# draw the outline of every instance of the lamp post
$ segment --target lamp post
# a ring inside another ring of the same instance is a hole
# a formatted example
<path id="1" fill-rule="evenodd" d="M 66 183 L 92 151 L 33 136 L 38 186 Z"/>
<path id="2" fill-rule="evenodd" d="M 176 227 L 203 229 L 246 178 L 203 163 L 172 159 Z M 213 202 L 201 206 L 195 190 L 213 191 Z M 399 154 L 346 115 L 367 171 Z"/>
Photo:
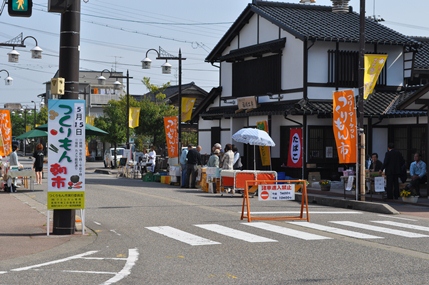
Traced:
<path id="1" fill-rule="evenodd" d="M 13 63 L 17 63 L 19 60 L 19 52 L 15 50 L 15 47 L 25 47 L 27 46 L 23 44 L 27 38 L 31 38 L 35 41 L 36 45 L 32 50 L 31 48 L 31 57 L 34 59 L 41 59 L 42 57 L 42 52 L 43 50 L 39 47 L 36 39 L 32 36 L 27 36 L 23 38 L 23 33 L 20 33 L 19 35 L 12 39 L 4 43 L 0 43 L 0 46 L 9 46 L 13 48 L 8 54 L 8 61 Z"/>
<path id="2" fill-rule="evenodd" d="M 179 86 L 178 95 L 178 151 L 179 157 L 181 152 L 181 129 L 182 107 L 182 93 L 181 95 L 182 89 L 182 60 L 186 60 L 186 58 L 182 58 L 181 48 L 179 51 L 178 56 L 175 56 L 167 52 L 159 46 L 159 51 L 155 49 L 149 49 L 146 53 L 146 57 L 142 61 L 142 69 L 150 69 L 151 65 L 151 61 L 148 57 L 149 51 L 154 51 L 158 54 L 156 59 L 167 60 L 162 66 L 162 74 L 171 74 L 171 66 L 168 62 L 168 60 L 178 60 L 179 64 L 179 81 L 178 88 Z"/>
<path id="3" fill-rule="evenodd" d="M 126 134 L 126 144 L 128 149 L 130 148 L 129 145 L 130 136 L 129 123 L 129 108 L 130 110 L 129 101 L 129 79 L 132 78 L 130 79 L 134 78 L 129 76 L 129 72 L 128 68 L 127 71 L 126 76 L 112 75 L 111 71 L 107 69 L 105 69 L 101 72 L 101 75 L 97 78 L 99 85 L 104 85 L 106 81 L 106 79 L 102 74 L 102 73 L 106 71 L 110 74 L 109 78 L 117 78 L 115 79 L 121 78 L 125 78 L 126 80 L 126 116 L 125 120 Z M 117 79 L 114 83 L 115 89 L 119 89 L 122 85 Z"/>
<path id="4" fill-rule="evenodd" d="M 24 133 L 27 132 L 27 113 L 31 113 L 31 109 L 28 109 L 26 106 L 25 108 L 21 108 L 20 110 L 22 113 L 19 113 L 19 115 L 21 118 L 23 113 L 24 114 Z M 26 154 L 26 139 L 24 139 L 23 141 L 23 145 L 24 157 Z"/>
<path id="5" fill-rule="evenodd" d="M 4 69 L 0 70 L 1 73 L 3 71 L 7 73 L 7 77 L 5 79 L 5 85 L 12 85 L 13 79 L 14 78 L 10 77 L 9 72 L 7 70 Z"/>
<path id="6" fill-rule="evenodd" d="M 358 139 L 357 146 L 358 154 L 356 168 L 356 175 L 357 189 L 359 189 L 359 196 L 356 190 L 356 197 L 361 201 L 365 201 L 365 144 L 364 121 L 364 79 L 365 69 L 364 65 L 365 47 L 365 0 L 360 0 L 359 35 L 359 61 L 358 84 L 359 88 L 358 99 L 358 131 L 360 138 L 360 144 Z M 345 13 L 348 12 L 348 4 L 349 0 L 331 0 L 333 3 L 333 12 Z"/>
<path id="7" fill-rule="evenodd" d="M 36 102 L 32 100 L 31 102 L 34 104 L 34 108 L 33 121 L 33 129 L 37 128 L 36 127 L 36 115 L 37 117 L 36 108 Z"/>

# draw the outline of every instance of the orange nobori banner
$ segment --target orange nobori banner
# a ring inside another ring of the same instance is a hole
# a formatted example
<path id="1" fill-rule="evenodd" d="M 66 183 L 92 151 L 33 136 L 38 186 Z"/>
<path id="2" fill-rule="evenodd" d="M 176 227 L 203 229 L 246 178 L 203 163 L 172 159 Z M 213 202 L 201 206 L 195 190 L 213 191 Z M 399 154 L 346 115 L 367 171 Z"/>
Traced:
<path id="1" fill-rule="evenodd" d="M 171 116 L 169 117 L 164 117 L 164 123 L 166 139 L 167 146 L 168 152 L 168 156 L 171 158 L 178 157 L 178 120 L 177 116 Z"/>
<path id="2" fill-rule="evenodd" d="M 339 163 L 356 163 L 357 155 L 357 119 L 355 105 L 355 98 L 353 90 L 344 90 L 342 91 L 333 92 L 333 131 L 336 143 L 337 151 L 339 159 Z"/>
<path id="3" fill-rule="evenodd" d="M 0 110 L 0 156 L 8 156 L 12 151 L 11 145 L 12 143 L 12 130 L 10 112 L 9 110 Z"/>

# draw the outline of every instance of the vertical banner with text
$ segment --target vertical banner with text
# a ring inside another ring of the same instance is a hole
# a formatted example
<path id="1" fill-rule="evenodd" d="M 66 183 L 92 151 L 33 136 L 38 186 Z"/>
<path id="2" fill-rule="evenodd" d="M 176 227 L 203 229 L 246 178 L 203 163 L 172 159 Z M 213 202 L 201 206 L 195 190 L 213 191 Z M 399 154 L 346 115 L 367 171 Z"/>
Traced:
<path id="1" fill-rule="evenodd" d="M 271 164 L 270 147 L 268 146 L 259 146 L 260 153 L 262 165 L 265 166 L 270 166 Z M 267 121 L 259 121 L 261 122 L 257 122 L 256 125 L 257 129 L 263 130 L 267 132 L 268 134 L 268 125 Z"/>
<path id="2" fill-rule="evenodd" d="M 182 99 L 181 114 L 181 118 L 182 122 L 186 122 L 192 119 L 192 112 L 196 99 L 197 98 L 193 98 L 183 97 Z"/>
<path id="3" fill-rule="evenodd" d="M 168 117 L 164 117 L 164 124 L 166 140 L 169 159 L 170 158 L 178 157 L 178 120 L 177 116 L 172 116 Z"/>
<path id="4" fill-rule="evenodd" d="M 0 155 L 4 157 L 9 155 L 12 151 L 11 147 L 12 139 L 12 129 L 11 124 L 10 111 L 8 110 L 0 110 Z"/>
<path id="5" fill-rule="evenodd" d="M 345 90 L 343 91 L 338 91 L 333 93 L 333 131 L 336 143 L 337 151 L 339 159 L 339 163 L 356 163 L 357 157 L 357 119 L 355 105 L 355 98 L 353 90 Z"/>
<path id="6" fill-rule="evenodd" d="M 301 168 L 302 166 L 302 129 L 300 128 L 294 128 L 290 130 L 290 140 L 288 158 L 287 165 L 288 167 L 297 168 Z"/>
<path id="7" fill-rule="evenodd" d="M 48 190 L 47 209 L 85 209 L 85 100 L 48 100 Z"/>

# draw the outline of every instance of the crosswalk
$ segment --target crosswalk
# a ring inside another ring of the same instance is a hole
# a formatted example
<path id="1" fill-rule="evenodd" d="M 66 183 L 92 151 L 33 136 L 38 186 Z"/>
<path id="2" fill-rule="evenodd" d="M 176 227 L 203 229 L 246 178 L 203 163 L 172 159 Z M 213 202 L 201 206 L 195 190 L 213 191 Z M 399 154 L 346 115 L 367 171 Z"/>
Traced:
<path id="1" fill-rule="evenodd" d="M 335 235 L 367 240 L 385 239 L 394 236 L 409 238 L 428 238 L 429 227 L 387 220 L 375 220 L 364 223 L 360 223 L 351 221 L 329 221 L 325 224 L 296 221 L 286 222 L 282 225 L 276 225 L 265 222 L 240 223 L 237 227 L 244 225 L 250 230 L 245 231 L 217 224 L 195 224 L 194 227 L 205 230 L 208 232 L 215 233 L 215 238 L 211 239 L 197 235 L 169 226 L 145 227 L 149 230 L 180 242 L 194 246 L 209 245 L 217 245 L 221 244 L 219 236 L 224 236 L 234 239 L 251 243 L 273 243 L 281 241 L 282 239 L 277 240 L 272 237 L 268 238 L 260 235 L 260 230 L 257 234 L 251 233 L 252 229 L 256 229 L 278 234 L 281 236 L 308 241 L 323 240 L 330 240 L 335 238 Z M 326 233 L 330 234 L 328 237 Z"/>

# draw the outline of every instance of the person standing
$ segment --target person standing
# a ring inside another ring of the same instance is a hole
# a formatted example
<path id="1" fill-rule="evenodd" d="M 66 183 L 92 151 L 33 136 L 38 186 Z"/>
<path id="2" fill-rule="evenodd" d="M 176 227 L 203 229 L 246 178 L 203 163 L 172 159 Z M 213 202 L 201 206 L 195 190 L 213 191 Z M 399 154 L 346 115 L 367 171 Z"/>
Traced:
<path id="1" fill-rule="evenodd" d="M 232 150 L 234 154 L 233 167 L 234 170 L 242 170 L 242 168 L 241 157 L 237 147 L 234 145 L 232 145 Z"/>
<path id="2" fill-rule="evenodd" d="M 185 188 L 185 183 L 187 176 L 187 156 L 189 149 L 192 149 L 192 145 L 187 145 L 189 146 L 185 149 L 183 149 L 181 154 L 179 164 L 180 162 L 181 168 L 181 188 Z"/>
<path id="3" fill-rule="evenodd" d="M 148 155 L 147 171 L 154 172 L 155 172 L 156 160 L 156 155 L 155 146 L 153 146 L 152 145 L 151 150 Z"/>
<path id="4" fill-rule="evenodd" d="M 379 172 L 381 173 L 384 169 L 386 174 L 387 182 L 386 189 L 387 195 L 387 199 L 399 199 L 399 180 L 401 173 L 402 166 L 405 162 L 403 157 L 401 153 L 395 149 L 393 143 L 388 143 L 388 151 L 386 152 L 382 168 Z"/>
<path id="5" fill-rule="evenodd" d="M 223 156 L 222 157 L 221 163 L 222 165 L 222 169 L 228 170 L 232 170 L 233 168 L 234 158 L 234 154 L 232 150 L 232 145 L 230 144 L 226 144 L 225 147 L 225 152 Z"/>
<path id="6" fill-rule="evenodd" d="M 215 149 L 213 154 L 210 156 L 208 161 L 207 164 L 208 167 L 219 167 L 219 161 L 220 151 L 219 149 Z"/>
<path id="7" fill-rule="evenodd" d="M 187 160 L 187 175 L 184 188 L 192 188 L 196 188 L 196 179 L 198 171 L 198 166 L 202 164 L 200 150 L 201 152 L 202 148 L 199 144 L 196 148 L 197 149 L 190 148 L 192 149 L 188 149 Z M 190 183 L 190 187 L 189 186 Z"/>
<path id="8" fill-rule="evenodd" d="M 42 185 L 43 170 L 44 156 L 43 145 L 40 143 L 36 145 L 36 149 L 34 153 L 33 154 L 34 161 L 33 165 L 36 175 L 36 184 Z"/>
<path id="9" fill-rule="evenodd" d="M 421 160 L 421 156 L 419 153 L 415 153 L 414 156 L 414 162 L 411 163 L 410 167 L 410 171 L 411 181 L 410 185 L 415 191 L 418 196 L 420 196 L 420 184 L 424 184 L 427 180 L 426 167 L 426 163 Z"/>

